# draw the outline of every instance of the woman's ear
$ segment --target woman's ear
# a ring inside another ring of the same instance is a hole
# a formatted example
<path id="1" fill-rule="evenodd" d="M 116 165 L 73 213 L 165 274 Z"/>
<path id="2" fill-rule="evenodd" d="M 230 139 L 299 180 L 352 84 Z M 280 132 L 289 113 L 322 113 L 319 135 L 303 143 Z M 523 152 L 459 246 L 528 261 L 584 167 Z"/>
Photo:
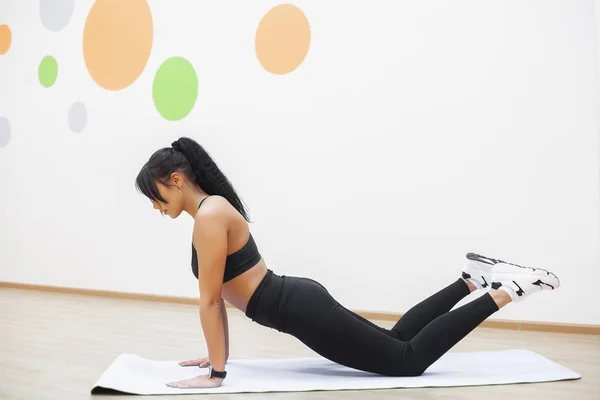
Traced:
<path id="1" fill-rule="evenodd" d="M 175 172 L 173 172 L 170 177 L 170 179 L 173 185 L 177 186 L 180 190 L 182 188 L 183 184 L 183 178 L 179 173 Z"/>

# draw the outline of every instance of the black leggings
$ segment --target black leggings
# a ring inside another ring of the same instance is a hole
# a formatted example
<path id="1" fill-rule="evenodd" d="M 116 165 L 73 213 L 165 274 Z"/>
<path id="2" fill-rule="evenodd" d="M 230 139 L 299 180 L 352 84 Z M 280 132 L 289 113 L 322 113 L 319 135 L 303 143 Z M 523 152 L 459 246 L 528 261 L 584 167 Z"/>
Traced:
<path id="1" fill-rule="evenodd" d="M 248 303 L 246 316 L 259 324 L 294 336 L 320 355 L 336 363 L 359 370 L 390 376 L 418 376 L 488 317 L 499 309 L 488 293 L 455 310 L 449 312 L 458 302 L 470 293 L 467 284 L 460 279 L 415 306 L 400 319 L 391 330 L 380 327 L 344 307 L 317 281 L 302 277 L 280 276 L 269 270 Z"/>

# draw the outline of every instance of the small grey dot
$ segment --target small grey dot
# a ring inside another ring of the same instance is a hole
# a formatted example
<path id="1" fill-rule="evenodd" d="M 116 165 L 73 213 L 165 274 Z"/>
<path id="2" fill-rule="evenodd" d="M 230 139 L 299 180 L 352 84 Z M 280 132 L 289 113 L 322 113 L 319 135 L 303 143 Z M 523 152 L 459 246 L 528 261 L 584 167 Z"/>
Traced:
<path id="1" fill-rule="evenodd" d="M 87 124 L 87 110 L 84 104 L 80 102 L 75 102 L 70 108 L 68 114 L 68 123 L 71 130 L 76 133 L 80 133 L 84 129 Z"/>
<path id="2" fill-rule="evenodd" d="M 62 30 L 68 23 L 73 13 L 75 2 L 75 0 L 40 0 L 40 4 L 39 6 L 41 19 L 43 24 L 48 30 L 56 32 Z"/>
<path id="3" fill-rule="evenodd" d="M 8 145 L 9 142 L 11 137 L 11 127 L 9 122 L 8 119 L 4 118 L 5 117 L 0 117 L 0 147 L 4 147 Z"/>

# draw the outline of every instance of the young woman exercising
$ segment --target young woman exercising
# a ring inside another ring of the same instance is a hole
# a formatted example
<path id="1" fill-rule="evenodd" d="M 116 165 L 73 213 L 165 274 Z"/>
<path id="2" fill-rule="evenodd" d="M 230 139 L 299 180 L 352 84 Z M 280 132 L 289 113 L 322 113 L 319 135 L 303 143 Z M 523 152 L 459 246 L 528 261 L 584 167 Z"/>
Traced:
<path id="1" fill-rule="evenodd" d="M 208 349 L 208 357 L 180 363 L 184 366 L 210 367 L 210 373 L 191 379 L 166 384 L 178 388 L 196 388 L 219 387 L 226 375 L 225 366 L 229 356 L 227 316 L 223 299 L 226 300 L 258 324 L 292 335 L 322 356 L 336 363 L 359 370 L 390 376 L 418 376 L 488 317 L 510 302 L 517 302 L 538 291 L 558 289 L 560 280 L 553 273 L 540 269 L 525 267 L 472 253 L 467 254 L 467 259 L 460 278 L 412 308 L 389 330 L 378 326 L 344 307 L 318 282 L 307 277 L 281 276 L 268 269 L 249 230 L 249 218 L 234 188 L 207 152 L 193 139 L 181 138 L 168 147 L 156 151 L 142 168 L 136 180 L 137 189 L 151 200 L 155 209 L 175 219 L 186 211 L 195 221 L 192 238 L 192 269 L 199 282 L 201 323 Z M 449 311 L 463 298 L 476 289 L 489 290 L 486 294 L 459 308 Z"/>

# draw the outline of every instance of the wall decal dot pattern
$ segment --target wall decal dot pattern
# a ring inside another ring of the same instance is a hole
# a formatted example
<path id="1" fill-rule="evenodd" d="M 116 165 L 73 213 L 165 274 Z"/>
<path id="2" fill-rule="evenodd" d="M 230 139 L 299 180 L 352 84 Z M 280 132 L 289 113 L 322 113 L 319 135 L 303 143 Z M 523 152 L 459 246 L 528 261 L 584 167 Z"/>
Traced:
<path id="1" fill-rule="evenodd" d="M 147 0 L 96 0 L 91 7 L 86 19 L 83 32 L 83 57 L 88 73 L 95 83 L 107 90 L 122 90 L 136 81 L 144 70 L 149 60 L 154 38 L 152 14 Z M 292 72 L 304 62 L 310 46 L 311 34 L 309 22 L 302 10 L 290 4 L 280 4 L 269 10 L 259 22 L 255 37 L 256 58 L 267 72 L 282 75 Z M 198 94 L 198 77 L 192 64 L 183 57 L 171 57 L 164 61 L 155 73 L 152 88 L 152 96 L 157 112 L 167 120 L 174 121 L 185 118 L 194 108 Z M 39 13 L 41 21 L 45 28 L 53 32 L 61 31 L 67 26 L 74 13 L 75 0 L 39 0 Z M 58 77 L 58 64 L 54 56 L 46 55 L 40 62 L 38 69 L 38 78 L 41 85 L 46 88 L 53 87 Z M 67 118 L 69 129 L 76 133 L 82 132 L 88 124 L 88 108 L 81 102 L 74 102 L 68 110 Z M 12 42 L 12 32 L 8 25 L 0 25 L 0 56 L 10 49 Z M 0 146 L 6 146 L 10 140 L 11 133 L 10 124 L 6 118 L 0 117 Z"/>

